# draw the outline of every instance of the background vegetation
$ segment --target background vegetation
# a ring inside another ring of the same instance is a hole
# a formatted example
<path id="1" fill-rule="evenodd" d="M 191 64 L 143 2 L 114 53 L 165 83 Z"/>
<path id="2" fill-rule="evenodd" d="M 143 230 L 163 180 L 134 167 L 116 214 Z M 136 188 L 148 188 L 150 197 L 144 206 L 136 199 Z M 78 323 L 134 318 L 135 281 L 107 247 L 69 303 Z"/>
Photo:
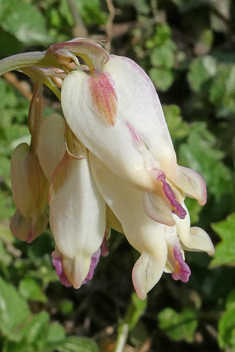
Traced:
<path id="1" fill-rule="evenodd" d="M 188 351 L 235 351 L 235 207 L 234 188 L 235 128 L 235 2 L 228 0 L 113 0 L 116 15 L 112 24 L 112 5 L 111 1 L 95 0 L 0 0 L 0 58 L 24 51 L 42 50 L 55 42 L 68 40 L 75 36 L 87 36 L 97 40 L 112 39 L 111 53 L 130 57 L 139 63 L 151 77 L 159 93 L 180 164 L 193 168 L 203 176 L 208 186 L 208 203 L 203 209 L 193 199 L 187 202 L 193 224 L 204 228 L 210 235 L 217 248 L 213 259 L 202 253 L 186 253 L 186 259 L 193 271 L 188 284 L 173 281 L 171 276 L 164 274 L 161 280 L 148 296 L 148 302 L 139 301 L 133 291 L 131 276 L 132 267 L 138 255 L 122 235 L 114 232 L 109 243 L 110 255 L 100 261 L 93 280 L 78 290 L 63 287 L 58 280 L 50 256 L 54 246 L 52 237 L 49 229 L 31 244 L 25 244 L 14 238 L 9 231 L 9 219 L 14 213 L 10 182 L 10 158 L 13 150 L 18 143 L 29 139 L 27 115 L 33 84 L 21 73 L 6 74 L 0 81 L 0 305 L 0 348 L 2 352 L 76 352 L 113 351 L 117 337 L 123 337 L 129 327 L 129 333 L 125 348 L 125 352 Z M 49 91 L 45 90 L 47 106 L 46 112 L 60 111 L 60 105 Z"/>

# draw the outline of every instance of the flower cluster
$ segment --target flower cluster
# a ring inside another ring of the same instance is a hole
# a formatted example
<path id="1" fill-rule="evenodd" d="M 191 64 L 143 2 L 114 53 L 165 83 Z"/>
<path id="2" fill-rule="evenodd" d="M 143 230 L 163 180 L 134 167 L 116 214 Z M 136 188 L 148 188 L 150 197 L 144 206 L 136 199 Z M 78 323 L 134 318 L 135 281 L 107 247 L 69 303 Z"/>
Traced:
<path id="1" fill-rule="evenodd" d="M 141 254 L 132 271 L 133 284 L 139 297 L 144 300 L 147 294 L 159 280 L 164 271 L 172 274 L 173 279 L 187 282 L 191 272 L 184 259 L 184 250 L 203 251 L 213 254 L 214 248 L 209 236 L 202 229 L 195 227 L 190 228 L 190 217 L 184 202 L 186 196 L 196 199 L 203 206 L 206 201 L 206 186 L 201 176 L 193 170 L 178 165 L 175 153 L 158 96 L 151 81 L 144 71 L 134 62 L 127 58 L 108 54 L 100 44 L 86 39 L 76 39 L 69 42 L 53 45 L 45 52 L 21 54 L 0 61 L 0 74 L 8 70 L 19 69 L 32 78 L 35 83 L 34 92 L 29 111 L 29 129 L 32 137 L 30 146 L 24 143 L 18 146 L 12 155 L 11 172 L 13 196 L 17 209 L 11 221 L 10 227 L 14 235 L 22 240 L 30 242 L 45 230 L 48 221 L 45 210 L 48 201 L 50 208 L 50 225 L 55 239 L 56 247 L 52 255 L 53 264 L 62 283 L 77 288 L 91 279 L 100 256 L 108 255 L 107 242 L 111 228 L 123 232 L 130 244 Z M 64 117 L 54 114 L 44 117 L 44 103 L 42 95 L 43 84 L 47 85 L 61 101 Z M 81 64 L 80 57 L 86 64 Z"/>

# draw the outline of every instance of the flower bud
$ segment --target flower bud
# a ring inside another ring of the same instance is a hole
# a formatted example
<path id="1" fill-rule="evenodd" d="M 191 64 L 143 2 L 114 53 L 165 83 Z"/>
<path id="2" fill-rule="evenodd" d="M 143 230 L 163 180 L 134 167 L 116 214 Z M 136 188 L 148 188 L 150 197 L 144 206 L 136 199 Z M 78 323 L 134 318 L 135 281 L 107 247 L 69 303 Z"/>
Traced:
<path id="1" fill-rule="evenodd" d="M 39 163 L 38 158 L 30 149 L 30 148 L 26 143 L 22 143 L 14 150 L 11 161 L 11 178 L 13 197 L 17 210 L 11 221 L 11 228 L 14 235 L 22 240 L 31 241 L 36 238 L 39 234 L 45 230 L 47 223 L 44 211 L 47 204 L 48 190 L 48 183 L 46 179 Z"/>

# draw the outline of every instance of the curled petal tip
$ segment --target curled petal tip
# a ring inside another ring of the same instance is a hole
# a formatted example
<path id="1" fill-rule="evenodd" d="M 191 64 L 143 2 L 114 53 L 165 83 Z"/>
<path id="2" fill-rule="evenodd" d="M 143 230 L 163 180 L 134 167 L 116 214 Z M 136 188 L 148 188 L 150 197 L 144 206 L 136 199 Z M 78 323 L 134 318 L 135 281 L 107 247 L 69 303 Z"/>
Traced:
<path id="1" fill-rule="evenodd" d="M 175 246 L 173 249 L 174 256 L 176 261 L 175 271 L 172 274 L 172 278 L 175 280 L 180 280 L 183 282 L 188 282 L 189 278 L 191 274 L 191 271 L 189 267 L 185 262 L 179 246 Z"/>
<path id="2" fill-rule="evenodd" d="M 203 205 L 206 203 L 207 199 L 207 194 L 206 185 L 204 180 L 200 174 L 193 170 L 188 168 L 177 165 L 177 172 L 173 175 L 174 174 L 169 175 L 170 180 L 181 189 L 182 189 L 185 194 L 190 197 L 198 200 L 199 205 Z"/>
<path id="3" fill-rule="evenodd" d="M 135 264 L 132 273 L 132 278 L 134 287 L 139 298 L 143 300 L 147 298 L 147 293 L 154 287 L 161 277 L 163 272 L 166 261 L 166 247 L 165 250 L 162 246 L 162 252 L 157 255 L 158 256 L 154 257 L 148 253 L 142 253 L 140 257 Z"/>
<path id="4" fill-rule="evenodd" d="M 54 251 L 52 254 L 52 261 L 54 266 L 56 270 L 56 272 L 62 284 L 67 287 L 71 287 L 72 285 L 70 281 L 68 279 L 64 271 L 62 261 L 62 257 L 53 257 L 53 256 Z"/>
<path id="5" fill-rule="evenodd" d="M 191 227 L 190 230 L 190 239 L 191 241 L 189 249 L 193 249 L 202 251 L 206 252 L 210 255 L 212 255 L 215 253 L 215 249 L 213 244 L 208 234 L 202 229 L 198 227 Z"/>

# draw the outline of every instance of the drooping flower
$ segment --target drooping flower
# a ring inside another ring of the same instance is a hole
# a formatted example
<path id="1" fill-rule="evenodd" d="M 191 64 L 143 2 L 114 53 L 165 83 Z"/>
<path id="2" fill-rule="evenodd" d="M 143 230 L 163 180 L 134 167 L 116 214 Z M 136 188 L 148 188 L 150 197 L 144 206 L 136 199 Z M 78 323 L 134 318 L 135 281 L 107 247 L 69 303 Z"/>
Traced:
<path id="1" fill-rule="evenodd" d="M 50 226 L 56 242 L 56 250 L 52 253 L 53 263 L 61 282 L 67 286 L 72 286 L 78 288 L 92 278 L 94 270 L 98 262 L 105 233 L 105 214 L 106 204 L 98 191 L 94 182 L 91 176 L 88 161 L 88 152 L 84 147 L 73 135 L 70 130 L 66 128 L 64 119 L 59 114 L 52 114 L 44 118 L 39 139 L 38 152 L 39 159 L 45 174 L 50 182 L 49 198 L 50 212 Z"/>
<path id="2" fill-rule="evenodd" d="M 214 248 L 209 236 L 202 230 L 198 228 L 190 228 L 190 220 L 188 214 L 185 219 L 180 219 L 175 215 L 176 226 L 169 226 L 158 223 L 149 218 L 142 207 L 142 200 L 141 191 L 134 188 L 115 174 L 103 163 L 96 157 L 90 153 L 90 161 L 92 173 L 99 191 L 122 225 L 123 231 L 127 239 L 133 247 L 137 249 L 141 255 L 134 266 L 132 276 L 134 286 L 138 295 L 141 299 L 145 299 L 147 293 L 159 280 L 164 270 L 172 273 L 172 277 L 176 280 L 180 279 L 184 282 L 188 281 L 191 272 L 183 257 L 183 248 L 198 251 L 204 251 L 213 254 Z"/>
<path id="3" fill-rule="evenodd" d="M 40 235 L 46 228 L 48 223 L 48 219 L 45 210 L 47 203 L 49 184 L 43 172 L 37 156 L 37 152 L 39 133 L 44 110 L 44 101 L 42 96 L 43 88 L 42 84 L 35 84 L 28 116 L 29 130 L 31 134 L 31 141 L 30 145 L 23 143 L 17 146 L 13 153 L 11 160 L 11 179 L 13 198 L 17 209 L 12 219 L 11 218 L 10 228 L 13 234 L 20 239 L 25 241 L 30 242 Z"/>
<path id="4" fill-rule="evenodd" d="M 186 213 L 182 205 L 185 195 L 195 198 L 203 205 L 206 201 L 206 188 L 202 177 L 194 171 L 177 165 L 175 153 L 162 110 L 156 91 L 150 79 L 140 67 L 130 59 L 110 55 L 109 60 L 103 67 L 102 72 L 89 75 L 81 70 L 76 70 L 67 75 L 62 86 L 62 106 L 66 121 L 77 138 L 95 155 L 101 160 L 116 174 L 136 187 L 141 189 L 143 193 L 143 204 L 148 215 L 158 222 L 169 225 L 174 225 L 173 212 L 181 218 L 185 217 Z"/>

